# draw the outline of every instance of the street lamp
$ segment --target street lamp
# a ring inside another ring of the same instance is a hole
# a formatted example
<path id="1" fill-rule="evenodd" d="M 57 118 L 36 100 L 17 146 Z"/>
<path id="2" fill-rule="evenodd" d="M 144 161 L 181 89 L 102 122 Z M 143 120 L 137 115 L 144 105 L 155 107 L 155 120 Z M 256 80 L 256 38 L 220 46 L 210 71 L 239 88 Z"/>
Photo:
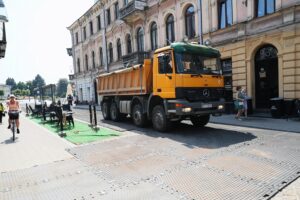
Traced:
<path id="1" fill-rule="evenodd" d="M 0 59 L 5 57 L 6 45 L 7 44 L 6 39 L 5 22 L 8 22 L 6 10 L 5 6 L 3 2 L 3 0 L 0 0 Z"/>

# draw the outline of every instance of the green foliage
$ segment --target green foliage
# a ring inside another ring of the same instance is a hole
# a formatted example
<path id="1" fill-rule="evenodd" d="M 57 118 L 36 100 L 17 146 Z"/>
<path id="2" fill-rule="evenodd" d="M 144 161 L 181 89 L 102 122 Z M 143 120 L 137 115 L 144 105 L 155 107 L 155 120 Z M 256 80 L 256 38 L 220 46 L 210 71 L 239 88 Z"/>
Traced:
<path id="1" fill-rule="evenodd" d="M 12 91 L 13 90 L 16 89 L 16 83 L 14 79 L 15 78 L 10 78 L 10 77 L 6 79 L 6 85 L 11 86 Z"/>
<path id="2" fill-rule="evenodd" d="M 58 84 L 57 82 L 56 94 L 58 97 L 65 97 L 67 91 L 68 79 L 64 78 L 60 78 L 62 79 L 59 79 Z"/>
<path id="3" fill-rule="evenodd" d="M 27 85 L 25 84 L 27 83 L 22 82 L 18 82 L 17 87 L 16 85 L 17 89 L 24 90 L 28 89 Z"/>
<path id="4" fill-rule="evenodd" d="M 45 80 L 38 74 L 32 82 L 33 89 L 34 88 L 41 88 L 41 87 L 46 85 Z"/>
<path id="5" fill-rule="evenodd" d="M 4 91 L 2 90 L 0 90 L 0 97 L 4 96 Z"/>

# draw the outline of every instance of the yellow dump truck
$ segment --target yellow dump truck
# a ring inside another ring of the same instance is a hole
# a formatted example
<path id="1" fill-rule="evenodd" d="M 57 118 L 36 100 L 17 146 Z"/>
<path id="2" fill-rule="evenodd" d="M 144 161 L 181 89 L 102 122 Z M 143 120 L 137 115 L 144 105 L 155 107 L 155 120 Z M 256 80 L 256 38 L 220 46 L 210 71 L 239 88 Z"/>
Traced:
<path id="1" fill-rule="evenodd" d="M 158 49 L 154 52 L 153 59 L 145 59 L 143 64 L 100 75 L 98 78 L 98 84 L 97 89 L 100 99 L 102 112 L 104 119 L 109 120 L 118 121 L 125 117 L 129 114 L 132 117 L 134 124 L 140 127 L 144 126 L 148 121 L 152 121 L 154 129 L 164 132 L 168 130 L 173 122 L 179 122 L 188 118 L 196 126 L 202 127 L 208 123 L 211 114 L 216 115 L 220 115 L 224 110 L 224 101 L 223 97 L 224 91 L 224 82 L 220 65 L 220 52 L 213 48 L 196 44 L 179 42 L 173 43 L 169 46 Z"/>

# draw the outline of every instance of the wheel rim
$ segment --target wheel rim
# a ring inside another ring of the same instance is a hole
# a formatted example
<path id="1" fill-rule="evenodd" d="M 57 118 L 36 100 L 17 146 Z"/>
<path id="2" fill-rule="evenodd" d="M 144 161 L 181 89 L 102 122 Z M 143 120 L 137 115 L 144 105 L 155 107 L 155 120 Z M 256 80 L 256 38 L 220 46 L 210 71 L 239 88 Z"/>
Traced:
<path id="1" fill-rule="evenodd" d="M 153 123 L 156 128 L 161 129 L 163 127 L 163 123 L 164 119 L 163 114 L 161 112 L 157 112 L 156 114 L 155 112 Z"/>
<path id="2" fill-rule="evenodd" d="M 103 106 L 103 113 L 104 117 L 107 117 L 107 107 L 105 103 Z"/>
<path id="3" fill-rule="evenodd" d="M 111 117 L 112 119 L 116 119 L 116 109 L 115 105 L 112 105 L 111 108 Z"/>
<path id="4" fill-rule="evenodd" d="M 136 124 L 140 124 L 141 122 L 141 112 L 139 110 L 135 110 L 134 114 L 133 115 L 134 123 Z"/>

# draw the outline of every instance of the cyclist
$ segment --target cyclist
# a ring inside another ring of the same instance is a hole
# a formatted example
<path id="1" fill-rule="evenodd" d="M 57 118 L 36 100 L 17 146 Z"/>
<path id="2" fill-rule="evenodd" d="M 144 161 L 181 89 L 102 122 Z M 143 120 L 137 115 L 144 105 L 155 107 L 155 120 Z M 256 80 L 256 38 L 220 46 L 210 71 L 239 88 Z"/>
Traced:
<path id="1" fill-rule="evenodd" d="M 18 135 L 20 132 L 19 128 L 20 124 L 19 119 L 19 113 L 18 113 L 20 108 L 19 106 L 19 102 L 17 101 L 15 96 L 13 94 L 9 96 L 9 101 L 7 103 L 9 119 L 8 120 L 9 125 L 8 128 L 9 130 L 11 127 L 11 120 L 15 119 L 16 121 L 17 131 Z"/>

